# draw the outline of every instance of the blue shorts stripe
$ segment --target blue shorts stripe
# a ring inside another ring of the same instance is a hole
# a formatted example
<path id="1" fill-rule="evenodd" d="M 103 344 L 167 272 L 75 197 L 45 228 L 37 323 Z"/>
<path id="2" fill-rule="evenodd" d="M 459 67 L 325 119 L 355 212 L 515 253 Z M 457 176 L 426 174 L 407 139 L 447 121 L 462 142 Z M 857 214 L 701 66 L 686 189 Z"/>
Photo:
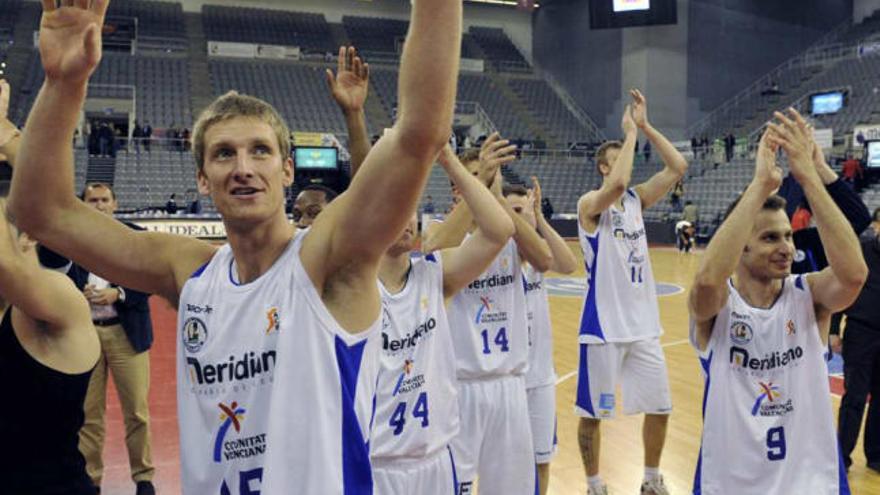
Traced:
<path id="1" fill-rule="evenodd" d="M 454 456 L 450 446 L 447 446 L 448 451 L 451 465 L 452 469 L 453 479 L 453 486 L 454 490 L 453 495 L 458 495 L 459 487 L 457 476 L 457 472 L 454 459 Z"/>
<path id="2" fill-rule="evenodd" d="M 576 400 L 576 405 L 595 418 L 595 413 L 590 393 L 588 366 L 588 344 L 580 344 L 580 360 Z"/>

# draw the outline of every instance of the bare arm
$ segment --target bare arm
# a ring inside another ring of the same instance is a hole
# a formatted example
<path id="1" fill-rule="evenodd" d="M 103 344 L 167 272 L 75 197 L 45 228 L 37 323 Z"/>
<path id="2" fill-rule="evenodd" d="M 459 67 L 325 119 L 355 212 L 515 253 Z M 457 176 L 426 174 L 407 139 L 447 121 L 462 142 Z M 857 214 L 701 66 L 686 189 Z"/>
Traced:
<path id="1" fill-rule="evenodd" d="M 458 160 L 448 144 L 440 156 L 440 162 L 460 191 L 464 201 L 474 213 L 474 219 L 477 224 L 477 231 L 460 246 L 443 252 L 444 294 L 446 298 L 451 297 L 482 273 L 492 262 L 514 233 L 514 224 L 494 196 L 478 179 L 470 175 L 467 170 Z"/>
<path id="2" fill-rule="evenodd" d="M 770 124 L 773 141 L 783 148 L 788 156 L 792 174 L 803 188 L 813 214 L 829 263 L 829 268 L 807 276 L 815 304 L 821 309 L 831 312 L 843 310 L 856 299 L 867 277 L 868 271 L 858 239 L 846 218 L 831 198 L 813 162 L 813 141 L 806 123 L 797 111 L 790 109 L 788 117 L 778 111 L 774 114 L 781 124 Z"/>
<path id="3" fill-rule="evenodd" d="M 15 163 L 21 139 L 21 133 L 12 122 L 8 120 L 8 113 L 10 96 L 11 90 L 9 84 L 4 80 L 0 78 L 0 154 L 11 164 Z"/>
<path id="4" fill-rule="evenodd" d="M 637 128 L 632 118 L 631 108 L 628 104 L 624 110 L 622 121 L 622 126 L 625 137 L 623 144 L 609 175 L 604 179 L 601 187 L 597 190 L 591 191 L 583 195 L 578 202 L 578 215 L 581 226 L 588 231 L 593 231 L 596 225 L 597 217 L 608 208 L 624 194 L 631 179 L 637 135 Z"/>
<path id="5" fill-rule="evenodd" d="M 431 252 L 438 249 L 446 249 L 460 246 L 465 236 L 472 226 L 473 222 L 473 216 L 470 209 L 465 202 L 459 202 L 444 222 L 432 224 L 425 232 L 423 246 L 423 252 Z M 496 131 L 486 139 L 481 147 L 477 177 L 483 184 L 497 189 L 501 181 L 500 177 L 496 179 L 500 167 L 515 160 L 516 145 L 510 145 L 508 140 L 502 139 Z"/>
<path id="6" fill-rule="evenodd" d="M 770 146 L 767 133 L 764 134 L 756 158 L 755 176 L 737 205 L 712 238 L 702 258 L 689 295 L 689 308 L 691 316 L 697 324 L 697 343 L 700 349 L 705 349 L 711 336 L 712 322 L 727 300 L 729 291 L 727 283 L 737 266 L 748 239 L 748 233 L 752 231 L 755 216 L 759 213 L 764 202 L 782 182 L 782 172 L 775 164 L 775 150 Z"/>
<path id="7" fill-rule="evenodd" d="M 364 110 L 364 104 L 368 94 L 369 84 L 369 64 L 364 63 L 357 55 L 356 49 L 352 46 L 346 47 L 342 46 L 339 50 L 336 75 L 328 68 L 326 72 L 326 78 L 331 94 L 344 114 L 348 131 L 349 149 L 351 156 L 351 174 L 353 178 L 357 170 L 363 163 L 371 147 L 366 124 Z"/>
<path id="8" fill-rule="evenodd" d="M 513 221 L 515 228 L 514 240 L 516 241 L 518 251 L 524 260 L 531 264 L 535 269 L 541 272 L 545 272 L 550 269 L 553 259 L 551 250 L 547 243 L 538 233 L 536 229 L 517 213 L 513 209 L 509 204 L 505 198 L 499 197 L 498 200 Z"/>
<path id="9" fill-rule="evenodd" d="M 578 266 L 576 257 L 568 247 L 565 241 L 543 216 L 541 210 L 542 189 L 536 176 L 532 176 L 533 188 L 533 203 L 534 213 L 536 220 L 538 233 L 542 236 L 551 251 L 552 259 L 550 270 L 564 274 L 569 274 L 575 271 Z"/>
<path id="10" fill-rule="evenodd" d="M 98 64 L 101 54 L 101 28 L 109 0 L 97 0 L 87 9 L 76 7 L 55 8 L 51 0 L 43 0 L 44 12 L 40 29 L 40 51 L 46 77 L 28 120 L 17 159 L 10 197 L 10 211 L 21 228 L 47 247 L 61 253 L 102 277 L 145 292 L 160 294 L 173 301 L 188 274 L 212 256 L 214 248 L 206 243 L 184 237 L 138 233 L 81 203 L 74 194 L 72 138 L 79 112 L 85 99 L 87 80 Z"/>
<path id="11" fill-rule="evenodd" d="M 688 166 L 687 161 L 669 140 L 649 123 L 647 116 L 647 103 L 645 97 L 637 90 L 632 90 L 631 94 L 634 100 L 633 113 L 635 123 L 658 152 L 664 164 L 664 169 L 657 173 L 647 181 L 634 187 L 641 201 L 643 209 L 649 208 L 664 197 L 686 173 Z"/>
<path id="12" fill-rule="evenodd" d="M 88 305 L 85 299 L 65 275 L 53 271 L 41 269 L 39 265 L 26 259 L 18 246 L 18 242 L 4 217 L 0 219 L 0 296 L 33 319 L 47 323 L 53 327 L 66 328 L 74 324 L 91 322 Z M 0 215 L 6 215 L 5 207 L 0 203 Z"/>

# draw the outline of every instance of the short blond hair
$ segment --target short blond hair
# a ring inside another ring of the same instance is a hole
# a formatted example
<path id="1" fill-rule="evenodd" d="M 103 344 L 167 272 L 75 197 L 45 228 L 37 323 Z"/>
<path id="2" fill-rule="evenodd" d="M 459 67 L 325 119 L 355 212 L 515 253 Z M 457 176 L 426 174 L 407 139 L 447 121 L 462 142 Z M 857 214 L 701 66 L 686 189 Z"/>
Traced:
<path id="1" fill-rule="evenodd" d="M 202 170 L 204 165 L 205 144 L 205 134 L 215 124 L 237 118 L 254 118 L 269 124 L 276 136 L 282 160 L 287 160 L 290 156 L 290 133 L 288 127 L 276 109 L 270 104 L 256 97 L 240 94 L 233 90 L 215 99 L 200 115 L 194 127 L 193 138 L 193 152 L 198 170 Z"/>
<path id="2" fill-rule="evenodd" d="M 620 141 L 611 140 L 603 143 L 598 149 L 596 153 L 596 166 L 597 170 L 601 175 L 600 165 L 605 164 L 611 166 L 607 159 L 607 154 L 609 150 L 614 149 L 618 150 L 622 149 L 623 145 Z"/>

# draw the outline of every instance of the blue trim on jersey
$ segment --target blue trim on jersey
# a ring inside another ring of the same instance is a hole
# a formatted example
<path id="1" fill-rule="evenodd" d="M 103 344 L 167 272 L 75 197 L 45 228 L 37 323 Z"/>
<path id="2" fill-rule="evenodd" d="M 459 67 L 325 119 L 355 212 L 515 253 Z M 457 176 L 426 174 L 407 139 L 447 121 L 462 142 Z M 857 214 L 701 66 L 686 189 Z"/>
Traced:
<path id="1" fill-rule="evenodd" d="M 710 351 L 709 356 L 705 359 L 699 358 L 701 366 L 705 374 L 704 393 L 702 405 L 702 413 L 704 419 L 705 417 L 707 400 L 709 393 L 711 380 L 710 379 L 710 368 L 714 353 L 714 351 Z M 693 495 L 701 495 L 702 459 L 702 441 L 701 444 L 694 480 Z"/>
<path id="2" fill-rule="evenodd" d="M 554 420 L 554 426 L 553 443 L 554 449 L 558 444 L 557 430 L 558 428 L 558 416 L 555 415 Z"/>
<path id="3" fill-rule="evenodd" d="M 206 269 L 210 262 L 209 260 L 197 269 L 191 274 L 190 278 L 199 278 L 203 273 Z"/>
<path id="4" fill-rule="evenodd" d="M 435 263 L 437 263 L 437 259 L 434 253 L 429 253 L 431 254 L 426 255 L 424 259 L 427 261 Z"/>
<path id="5" fill-rule="evenodd" d="M 590 392 L 588 372 L 588 359 L 587 344 L 580 344 L 580 364 L 576 400 L 576 405 L 595 418 L 595 412 L 592 404 Z"/>
<path id="6" fill-rule="evenodd" d="M 701 479 L 702 457 L 702 445 L 701 445 L 698 458 L 698 463 L 696 469 L 693 489 L 692 491 L 693 495 L 702 495 L 701 486 Z"/>
<path id="7" fill-rule="evenodd" d="M 454 459 L 454 456 L 451 447 L 447 444 L 447 448 L 449 455 L 450 461 L 452 469 L 453 479 L 453 486 L 454 490 L 453 495 L 458 495 L 459 488 L 459 484 L 457 476 L 457 471 Z"/>
<path id="8" fill-rule="evenodd" d="M 535 466 L 535 486 L 534 495 L 540 495 L 540 486 L 538 472 L 537 463 Z"/>
<path id="9" fill-rule="evenodd" d="M 234 259 L 232 259 L 229 264 L 229 282 L 235 286 L 239 286 L 243 285 L 235 280 L 233 274 L 233 269 Z"/>
<path id="10" fill-rule="evenodd" d="M 850 486 L 849 488 L 846 470 L 840 450 L 840 447 L 838 443 L 838 453 L 839 481 L 839 495 L 851 495 Z"/>
<path id="11" fill-rule="evenodd" d="M 341 427 L 343 495 L 371 495 L 373 491 L 373 486 L 368 443 L 364 441 L 363 433 L 360 427 L 354 405 L 359 373 L 364 349 L 368 340 L 362 341 L 352 346 L 347 346 L 338 335 L 335 339 L 335 350 L 340 380 L 342 404 L 342 422 Z"/>
<path id="12" fill-rule="evenodd" d="M 637 196 L 633 189 L 631 188 L 629 188 L 626 190 L 627 194 L 628 194 L 634 198 L 637 198 Z"/>
<path id="13" fill-rule="evenodd" d="M 799 275 L 795 280 L 795 287 L 801 290 L 805 290 L 803 284 L 803 275 Z"/>
<path id="14" fill-rule="evenodd" d="M 594 237 L 586 237 L 594 254 L 591 266 L 586 267 L 588 275 L 588 291 L 580 326 L 579 335 L 592 335 L 596 336 L 604 341 L 605 337 L 601 327 L 596 300 L 596 273 L 597 263 L 599 256 L 599 241 L 600 235 L 598 234 Z"/>

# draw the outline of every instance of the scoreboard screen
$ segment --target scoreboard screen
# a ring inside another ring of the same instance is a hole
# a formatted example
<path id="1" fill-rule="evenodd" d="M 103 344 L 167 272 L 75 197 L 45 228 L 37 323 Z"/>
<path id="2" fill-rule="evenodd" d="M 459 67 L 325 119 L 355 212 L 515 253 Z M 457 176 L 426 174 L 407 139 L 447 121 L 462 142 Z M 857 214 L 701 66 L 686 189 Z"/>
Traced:
<path id="1" fill-rule="evenodd" d="M 656 25 L 677 24 L 677 0 L 589 0 L 590 8 L 590 24 L 592 29 L 612 29 L 630 27 Z"/>

